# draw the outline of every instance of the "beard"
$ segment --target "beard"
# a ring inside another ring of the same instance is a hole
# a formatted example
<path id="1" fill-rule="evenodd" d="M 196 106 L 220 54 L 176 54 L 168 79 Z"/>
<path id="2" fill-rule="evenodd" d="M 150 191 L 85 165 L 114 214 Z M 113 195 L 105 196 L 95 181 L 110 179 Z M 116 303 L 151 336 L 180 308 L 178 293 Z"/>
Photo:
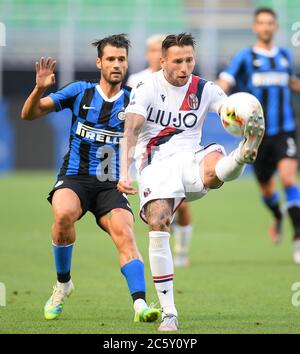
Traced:
<path id="1" fill-rule="evenodd" d="M 124 74 L 120 74 L 119 77 L 120 78 L 112 78 L 113 75 L 111 75 L 105 72 L 102 72 L 101 74 L 103 77 L 110 85 L 115 86 L 119 84 L 123 81 L 125 76 Z"/>
<path id="2" fill-rule="evenodd" d="M 262 35 L 261 36 L 261 40 L 266 43 L 268 43 L 272 42 L 273 38 L 273 34 L 271 33 L 267 33 Z"/>

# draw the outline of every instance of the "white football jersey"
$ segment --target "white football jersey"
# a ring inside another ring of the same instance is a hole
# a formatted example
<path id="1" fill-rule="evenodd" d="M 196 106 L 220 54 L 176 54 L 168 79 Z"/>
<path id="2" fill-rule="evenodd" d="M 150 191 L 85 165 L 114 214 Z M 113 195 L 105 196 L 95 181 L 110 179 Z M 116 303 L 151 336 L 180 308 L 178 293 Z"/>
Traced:
<path id="1" fill-rule="evenodd" d="M 128 80 L 126 85 L 130 86 L 132 88 L 136 87 L 136 85 L 140 82 L 144 80 L 146 80 L 151 76 L 153 72 L 149 69 L 151 68 L 147 68 L 147 69 L 141 71 L 130 75 L 128 78 Z"/>
<path id="2" fill-rule="evenodd" d="M 179 87 L 174 86 L 165 79 L 162 69 L 159 72 L 153 73 L 149 79 L 142 81 L 132 90 L 131 95 L 130 102 L 126 109 L 126 113 L 135 113 L 143 116 L 146 119 L 141 132 L 139 135 L 135 156 L 138 170 L 141 170 L 156 159 L 162 159 L 177 152 L 188 151 L 195 151 L 199 150 L 203 123 L 208 112 L 218 112 L 227 97 L 223 90 L 210 81 L 207 81 L 197 76 L 192 75 L 186 85 Z"/>

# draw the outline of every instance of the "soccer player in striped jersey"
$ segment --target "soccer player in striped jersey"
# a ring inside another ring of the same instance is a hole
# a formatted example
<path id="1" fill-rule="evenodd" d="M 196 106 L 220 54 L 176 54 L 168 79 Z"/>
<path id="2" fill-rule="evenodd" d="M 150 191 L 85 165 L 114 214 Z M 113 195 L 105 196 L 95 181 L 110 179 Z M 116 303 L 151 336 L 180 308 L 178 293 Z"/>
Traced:
<path id="1" fill-rule="evenodd" d="M 130 102 L 126 109 L 125 128 L 121 160 L 121 171 L 118 189 L 126 194 L 135 194 L 136 190 L 132 187 L 129 169 L 134 157 L 137 163 L 140 203 L 140 215 L 149 227 L 149 259 L 153 279 L 162 310 L 162 320 L 159 330 L 164 331 L 178 330 L 177 311 L 174 300 L 173 284 L 174 272 L 173 261 L 169 243 L 171 221 L 176 210 L 183 200 L 190 201 L 204 197 L 210 189 L 220 188 L 224 182 L 235 180 L 241 175 L 247 163 L 254 163 L 264 131 L 264 121 L 257 109 L 248 117 L 244 132 L 244 138 L 238 147 L 227 156 L 223 147 L 217 144 L 212 144 L 204 148 L 199 146 L 204 121 L 208 112 L 219 113 L 228 100 L 222 89 L 213 83 L 192 74 L 195 66 L 195 43 L 191 34 L 168 35 L 162 43 L 161 70 L 137 86 L 131 94 Z"/>
<path id="2" fill-rule="evenodd" d="M 186 202 L 182 202 L 182 204 L 178 207 L 175 220 L 172 224 L 172 232 L 174 235 L 174 266 L 178 268 L 181 267 L 186 267 L 190 265 L 189 257 L 189 253 L 193 229 L 192 222 L 192 214 L 190 208 Z M 155 72 L 159 71 L 161 68 L 160 63 L 162 42 L 166 36 L 162 34 L 154 34 L 146 40 L 146 57 L 149 67 L 139 72 L 130 75 L 127 82 L 127 85 L 133 88 L 137 86 L 141 82 L 147 79 Z"/>
<path id="3" fill-rule="evenodd" d="M 72 252 L 76 237 L 74 224 L 88 211 L 93 213 L 99 226 L 110 235 L 118 250 L 121 271 L 126 279 L 133 301 L 135 322 L 152 322 L 158 318 L 159 310 L 148 307 L 145 300 L 144 264 L 134 239 L 133 228 L 134 221 L 132 212 L 126 196 L 118 191 L 116 187 L 119 176 L 119 145 L 124 131 L 124 111 L 129 101 L 129 89 L 122 85 L 128 66 L 128 50 L 130 43 L 124 34 L 107 37 L 93 43 L 99 53 L 95 64 L 102 74 L 98 83 L 82 81 L 72 83 L 42 99 L 46 89 L 55 83 L 55 61 L 50 58 L 46 60 L 42 58 L 36 64 L 36 86 L 24 104 L 21 117 L 26 120 L 34 120 L 56 110 L 70 109 L 73 113 L 70 134 L 69 150 L 65 157 L 56 182 L 48 198 L 53 207 L 54 223 L 52 227 L 52 237 L 57 280 L 53 293 L 44 308 L 45 318 L 49 320 L 55 319 L 61 314 L 64 302 L 74 289 L 70 274 L 71 266 Z"/>
<path id="4" fill-rule="evenodd" d="M 243 49 L 237 53 L 228 67 L 221 73 L 217 82 L 225 92 L 229 92 L 230 88 L 237 84 L 239 90 L 248 92 L 256 96 L 260 101 L 263 107 L 266 121 L 266 132 L 254 166 L 254 172 L 259 184 L 263 202 L 273 214 L 274 222 L 268 231 L 274 243 L 278 243 L 282 236 L 282 223 L 284 213 L 280 207 L 280 194 L 276 187 L 274 175 L 277 170 L 284 189 L 286 200 L 286 207 L 294 228 L 294 261 L 300 265 L 300 189 L 297 183 L 297 172 L 298 168 L 297 157 L 298 150 L 296 140 L 296 125 L 291 104 L 291 90 L 300 92 L 300 79 L 292 75 L 292 60 L 290 51 L 286 48 L 277 47 L 274 43 L 274 36 L 278 26 L 276 13 L 271 8 L 259 8 L 255 11 L 253 29 L 257 36 L 257 40 L 254 46 Z"/>

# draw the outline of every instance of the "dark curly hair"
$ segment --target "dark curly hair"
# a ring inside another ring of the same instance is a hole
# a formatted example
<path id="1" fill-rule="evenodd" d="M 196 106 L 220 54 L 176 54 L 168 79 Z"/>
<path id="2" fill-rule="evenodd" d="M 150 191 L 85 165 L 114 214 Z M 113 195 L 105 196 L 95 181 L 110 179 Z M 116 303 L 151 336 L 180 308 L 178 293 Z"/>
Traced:
<path id="1" fill-rule="evenodd" d="M 127 39 L 127 35 L 122 33 L 123 34 L 120 34 L 112 35 L 96 41 L 91 44 L 97 48 L 98 56 L 100 59 L 103 55 L 103 51 L 105 47 L 105 46 L 110 45 L 114 47 L 121 48 L 125 48 L 128 55 L 128 51 L 130 46 L 130 42 L 128 38 Z"/>

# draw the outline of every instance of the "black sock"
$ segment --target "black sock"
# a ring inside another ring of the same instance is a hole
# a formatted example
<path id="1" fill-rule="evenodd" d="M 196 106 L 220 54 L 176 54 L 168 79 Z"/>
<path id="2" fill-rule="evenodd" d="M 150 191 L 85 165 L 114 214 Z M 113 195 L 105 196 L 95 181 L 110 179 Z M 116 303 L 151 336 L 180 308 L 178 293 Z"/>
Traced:
<path id="1" fill-rule="evenodd" d="M 71 279 L 70 272 L 66 272 L 68 273 L 57 273 L 57 278 L 58 282 L 62 283 L 66 283 Z"/>
<path id="2" fill-rule="evenodd" d="M 294 230 L 294 239 L 300 237 L 300 207 L 296 206 L 292 206 L 288 208 L 288 212 L 290 217 L 291 218 Z"/>
<path id="3" fill-rule="evenodd" d="M 267 204 L 267 206 L 270 210 L 275 218 L 277 219 L 281 219 L 282 217 L 282 213 L 280 209 L 279 203 L 277 203 L 273 205 L 272 206 Z"/>
<path id="4" fill-rule="evenodd" d="M 145 301 L 146 301 L 145 294 L 145 292 L 137 292 L 132 294 L 131 294 L 133 301 L 133 302 L 137 300 L 137 299 L 141 299 Z"/>
<path id="5" fill-rule="evenodd" d="M 280 194 L 278 190 L 276 190 L 272 195 L 267 197 L 263 196 L 262 195 L 262 200 L 263 200 L 265 204 L 272 213 L 275 218 L 277 219 L 281 219 L 283 215 L 282 214 L 280 207 Z"/>

